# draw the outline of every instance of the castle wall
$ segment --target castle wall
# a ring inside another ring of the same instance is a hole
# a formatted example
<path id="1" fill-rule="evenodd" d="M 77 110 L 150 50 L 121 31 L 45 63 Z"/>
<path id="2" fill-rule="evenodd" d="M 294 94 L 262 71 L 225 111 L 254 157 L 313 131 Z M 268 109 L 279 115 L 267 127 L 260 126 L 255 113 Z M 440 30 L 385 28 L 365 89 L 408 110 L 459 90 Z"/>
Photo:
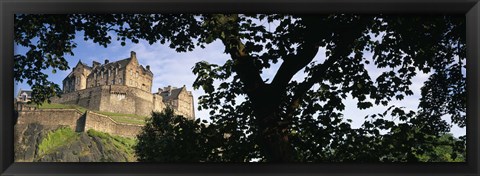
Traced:
<path id="1" fill-rule="evenodd" d="M 141 90 L 136 88 L 127 87 L 125 86 L 112 85 L 110 86 L 102 86 L 101 95 L 101 102 L 99 108 L 100 111 L 112 112 L 128 114 L 135 114 L 145 116 L 149 116 L 154 107 L 153 98 L 152 94 Z"/>
<path id="2" fill-rule="evenodd" d="M 126 137 L 136 137 L 136 135 L 140 133 L 142 129 L 142 125 L 127 124 L 119 123 L 115 122 L 114 120 L 107 116 L 89 111 L 88 110 L 85 114 L 75 109 L 36 109 L 38 110 L 19 111 L 18 114 L 17 125 L 24 125 L 32 123 L 37 123 L 46 127 L 47 128 L 51 128 L 53 129 L 58 127 L 65 126 L 75 130 L 77 132 L 83 132 L 90 129 L 115 135 Z"/>
<path id="3" fill-rule="evenodd" d="M 154 109 L 154 105 L 153 94 L 146 92 L 136 88 L 129 87 L 118 85 L 110 85 L 108 86 L 103 86 L 90 88 L 74 92 L 63 94 L 61 98 L 53 98 L 51 99 L 53 103 L 73 104 L 88 108 L 88 109 L 102 111 L 119 113 L 130 114 L 136 114 L 145 116 L 149 116 Z M 163 102 L 157 102 L 158 107 L 164 107 Z"/>
<path id="4" fill-rule="evenodd" d="M 193 119 L 194 115 L 193 102 L 193 96 L 186 91 L 181 91 L 178 98 L 175 103 L 176 105 L 177 113 L 186 117 L 190 119 Z"/>
<path id="5" fill-rule="evenodd" d="M 74 130 L 78 132 L 83 130 L 84 123 L 84 119 L 82 119 L 83 114 L 79 111 L 74 109 L 40 109 L 38 110 L 19 111 L 18 114 L 17 124 L 24 124 L 37 123 L 47 127 L 67 126 Z"/>
<path id="6" fill-rule="evenodd" d="M 69 104 L 77 105 L 88 108 L 92 110 L 99 110 L 102 94 L 102 87 L 93 87 L 95 88 L 90 88 L 69 93 L 61 94 L 61 98 L 55 97 L 51 99 L 52 103 L 56 103 Z"/>
<path id="7" fill-rule="evenodd" d="M 163 111 L 166 107 L 166 106 L 163 101 L 163 97 L 162 96 L 157 94 L 153 94 L 153 111 L 159 112 Z"/>
<path id="8" fill-rule="evenodd" d="M 107 116 L 91 112 L 92 111 L 87 111 L 86 114 L 85 131 L 87 131 L 90 129 L 96 130 L 97 131 L 104 132 L 112 134 L 114 134 L 116 130 L 115 129 L 115 124 L 113 120 Z"/>
<path id="9" fill-rule="evenodd" d="M 92 129 L 97 131 L 109 133 L 113 135 L 115 135 L 127 137 L 136 137 L 136 135 L 140 133 L 142 129 L 142 125 L 138 125 L 128 124 L 118 123 L 114 121 L 110 117 L 100 114 L 89 111 L 87 111 L 86 116 L 85 130 L 87 130 Z"/>
<path id="10" fill-rule="evenodd" d="M 163 101 L 163 96 L 156 94 L 152 94 L 137 88 L 118 85 L 110 85 L 106 86 L 100 86 L 63 94 L 61 98 L 56 97 L 51 99 L 53 103 L 69 104 L 78 105 L 92 110 L 128 114 L 135 114 L 145 116 L 150 116 L 152 111 L 162 111 L 166 108 L 166 104 Z M 166 103 L 173 107 L 176 113 L 184 116 L 190 119 L 194 118 L 193 96 L 187 91 L 182 91 L 179 95 L 179 99 L 172 99 Z"/>

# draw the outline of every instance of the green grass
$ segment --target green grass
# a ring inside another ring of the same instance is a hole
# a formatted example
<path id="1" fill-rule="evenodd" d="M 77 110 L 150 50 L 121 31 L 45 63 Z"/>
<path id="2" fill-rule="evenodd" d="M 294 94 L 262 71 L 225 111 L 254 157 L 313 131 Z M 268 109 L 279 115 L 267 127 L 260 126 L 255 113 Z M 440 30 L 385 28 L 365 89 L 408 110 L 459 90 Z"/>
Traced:
<path id="1" fill-rule="evenodd" d="M 130 162 L 131 161 L 136 161 L 134 147 L 137 143 L 137 140 L 133 138 L 129 138 L 125 137 L 117 136 L 110 135 L 110 134 L 97 131 L 91 129 L 87 131 L 87 134 L 92 137 L 96 136 L 97 137 L 101 138 L 105 146 L 108 145 L 112 145 L 117 149 L 127 154 L 128 154 Z"/>
<path id="2" fill-rule="evenodd" d="M 40 109 L 76 109 L 82 112 L 83 113 L 85 113 L 87 109 L 83 107 L 76 105 L 65 104 L 49 103 L 44 103 L 41 105 L 37 107 Z"/>
<path id="3" fill-rule="evenodd" d="M 71 129 L 67 127 L 63 127 L 56 130 L 48 132 L 46 136 L 42 140 L 38 146 L 39 155 L 49 154 L 51 151 L 68 143 L 77 139 L 78 135 L 78 134 Z"/>

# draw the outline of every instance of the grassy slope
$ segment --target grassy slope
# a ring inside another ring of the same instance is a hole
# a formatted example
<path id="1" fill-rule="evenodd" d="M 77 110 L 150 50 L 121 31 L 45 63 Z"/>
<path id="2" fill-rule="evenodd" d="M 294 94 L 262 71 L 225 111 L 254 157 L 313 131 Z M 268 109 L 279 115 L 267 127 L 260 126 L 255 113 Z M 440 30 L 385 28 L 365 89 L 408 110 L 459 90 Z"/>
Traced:
<path id="1" fill-rule="evenodd" d="M 103 145 L 107 146 L 108 145 L 113 145 L 114 148 L 121 151 L 129 156 L 129 161 L 136 161 L 135 153 L 134 148 L 137 142 L 136 139 L 123 137 L 117 136 L 113 136 L 107 133 L 100 132 L 93 130 L 89 130 L 88 129 L 87 134 L 92 137 L 98 137 L 102 139 L 102 141 Z"/>
<path id="2" fill-rule="evenodd" d="M 58 148 L 66 145 L 73 141 L 78 140 L 79 134 L 75 132 L 71 129 L 67 127 L 63 127 L 53 131 L 49 132 L 45 138 L 40 142 L 39 146 L 39 154 L 41 155 L 48 154 Z M 87 134 L 92 137 L 97 137 L 101 138 L 104 146 L 111 146 L 116 149 L 128 155 L 128 161 L 136 161 L 135 153 L 133 148 L 137 143 L 136 139 L 128 138 L 117 136 L 113 136 L 107 133 L 100 132 L 93 130 L 88 130 Z M 145 124 L 145 120 L 147 117 L 134 114 L 126 114 L 107 112 L 93 111 L 100 114 L 106 115 L 110 117 L 117 122 L 123 123 L 134 124 L 138 124 L 140 125 Z M 76 109 L 84 113 L 89 109 L 83 107 L 75 105 L 60 104 L 50 103 L 45 103 L 37 107 L 40 109 Z"/>
<path id="3" fill-rule="evenodd" d="M 67 127 L 63 127 L 53 131 L 48 132 L 48 134 L 42 140 L 38 146 L 39 156 L 41 156 L 53 152 L 60 147 L 67 145 L 79 138 L 79 133 L 74 132 L 73 130 Z M 107 133 L 100 132 L 93 130 L 88 130 L 87 132 L 88 136 L 93 137 L 99 137 L 102 141 L 102 145 L 106 148 L 114 149 L 123 153 L 128 157 L 128 161 L 132 162 L 136 161 L 134 147 L 137 143 L 136 139 L 117 136 L 113 136 Z"/>
<path id="4" fill-rule="evenodd" d="M 79 135 L 71 129 L 67 127 L 63 127 L 53 131 L 48 132 L 48 133 L 45 138 L 43 138 L 38 147 L 39 155 L 49 154 L 49 153 L 57 148 L 67 144 L 77 139 Z"/>

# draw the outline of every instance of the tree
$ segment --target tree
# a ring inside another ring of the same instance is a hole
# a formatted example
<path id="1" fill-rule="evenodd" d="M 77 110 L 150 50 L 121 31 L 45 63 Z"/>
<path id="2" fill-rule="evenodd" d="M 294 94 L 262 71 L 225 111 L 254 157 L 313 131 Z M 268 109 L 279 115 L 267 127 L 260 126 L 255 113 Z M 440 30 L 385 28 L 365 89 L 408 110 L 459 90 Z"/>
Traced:
<path id="1" fill-rule="evenodd" d="M 135 147 L 135 151 L 139 161 L 173 162 L 199 162 L 208 157 L 204 154 L 208 153 L 203 150 L 206 142 L 205 138 L 202 138 L 202 127 L 205 128 L 204 124 L 200 124 L 199 120 L 195 121 L 190 121 L 182 116 L 174 115 L 174 111 L 169 106 L 162 112 L 153 112 L 151 118 L 146 119 L 146 124 L 143 128 L 141 133 L 137 136 L 138 142 Z"/>
<path id="2" fill-rule="evenodd" d="M 463 140 L 455 138 L 452 134 L 446 134 L 442 135 L 438 141 L 439 141 L 440 145 L 436 146 L 433 151 L 430 151 L 420 156 L 419 157 L 421 161 L 432 162 L 465 162 L 466 160 L 466 150 L 465 145 Z"/>
<path id="3" fill-rule="evenodd" d="M 222 66 L 203 62 L 197 63 L 193 70 L 197 77 L 193 88 L 202 88 L 207 94 L 199 98 L 200 109 L 211 109 L 212 123 L 217 125 L 220 132 L 231 134 L 224 146 L 234 156 L 247 156 L 246 160 L 259 157 L 261 161 L 278 162 L 303 161 L 348 161 L 352 160 L 371 161 L 417 161 L 416 153 L 431 149 L 432 145 L 421 142 L 421 140 L 434 141 L 444 132 L 449 131 L 450 125 L 440 117 L 450 115 L 453 123 L 464 128 L 466 105 L 465 76 L 461 73 L 465 66 L 465 18 L 461 16 L 403 16 L 338 14 L 326 15 L 302 15 L 260 14 L 256 15 L 234 14 L 209 14 L 205 15 L 183 14 L 133 14 L 91 15 L 78 14 L 74 15 L 15 15 L 15 43 L 30 48 L 26 55 L 16 55 L 15 80 L 20 81 L 28 78 L 33 88 L 34 102 L 42 102 L 55 94 L 59 87 L 48 81 L 40 70 L 49 67 L 62 70 L 68 69 L 63 55 L 73 54 L 75 31 L 85 31 L 85 38 L 106 47 L 112 42 L 112 36 L 107 32 L 114 32 L 122 45 L 128 40 L 136 43 L 140 40 L 145 40 L 152 44 L 158 41 L 169 46 L 179 52 L 186 52 L 218 40 L 224 44 L 226 53 L 230 55 Z M 352 129 L 343 116 L 344 105 L 342 101 L 349 95 L 357 100 L 358 108 L 363 109 L 375 106 L 388 106 L 390 100 L 412 95 L 410 88 L 412 78 L 417 72 L 432 73 L 428 81 L 422 88 L 422 96 L 417 112 L 406 112 L 400 107 L 390 107 L 391 115 L 399 118 L 402 123 L 396 124 L 384 118 L 387 113 L 369 116 L 361 129 Z M 272 80 L 262 79 L 261 72 L 278 62 L 280 66 Z M 385 69 L 376 80 L 372 78 L 366 68 L 368 64 Z M 291 79 L 300 70 L 308 75 L 301 83 Z M 322 61 L 313 60 L 317 54 L 325 54 L 326 59 Z M 246 102 L 237 103 L 235 97 L 246 96 Z M 364 57 L 364 52 L 373 52 L 373 59 Z M 212 83 L 218 80 L 223 81 L 217 88 Z M 389 134 L 381 135 L 378 130 L 387 130 Z M 325 53 L 318 53 L 320 47 L 325 47 Z M 395 146 L 385 140 L 403 145 Z"/>

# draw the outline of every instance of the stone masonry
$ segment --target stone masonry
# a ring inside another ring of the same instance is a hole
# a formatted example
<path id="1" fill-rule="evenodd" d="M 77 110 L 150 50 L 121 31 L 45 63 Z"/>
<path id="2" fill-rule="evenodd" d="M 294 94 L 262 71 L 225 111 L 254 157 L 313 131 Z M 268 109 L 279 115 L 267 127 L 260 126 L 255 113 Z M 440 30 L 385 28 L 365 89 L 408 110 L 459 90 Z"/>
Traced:
<path id="1" fill-rule="evenodd" d="M 146 116 L 150 115 L 152 111 L 161 111 L 168 106 L 172 107 L 176 114 L 185 116 L 186 118 L 193 119 L 195 118 L 193 102 L 193 96 L 191 91 L 187 91 L 185 86 L 178 88 L 170 86 L 158 89 L 156 93 L 151 93 L 153 76 L 149 66 L 144 67 L 138 63 L 136 53 L 132 51 L 130 56 L 131 57 L 113 62 L 105 59 L 104 64 L 94 61 L 91 67 L 79 61 L 68 76 L 63 81 L 63 93 L 60 98 L 56 97 L 52 99 L 52 103 L 73 104 L 85 107 L 89 109 L 99 111 L 141 115 Z"/>

